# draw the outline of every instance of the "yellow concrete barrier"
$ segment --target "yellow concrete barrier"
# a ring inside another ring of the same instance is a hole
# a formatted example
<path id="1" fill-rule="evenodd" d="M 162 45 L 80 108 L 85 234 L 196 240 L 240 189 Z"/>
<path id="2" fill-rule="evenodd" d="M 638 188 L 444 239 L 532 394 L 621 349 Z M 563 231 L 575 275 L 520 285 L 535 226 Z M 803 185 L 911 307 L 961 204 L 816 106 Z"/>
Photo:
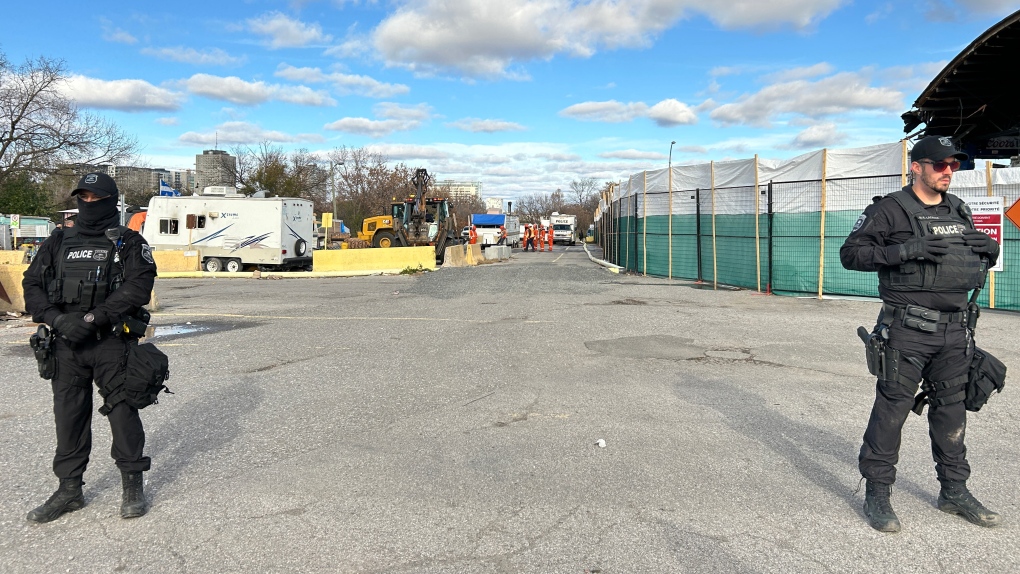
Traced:
<path id="1" fill-rule="evenodd" d="M 469 243 L 468 247 L 467 258 L 471 265 L 477 265 L 485 261 L 482 251 L 482 246 L 477 244 L 471 245 Z"/>
<path id="2" fill-rule="evenodd" d="M 152 254 L 157 267 L 157 273 L 168 272 L 182 272 L 199 271 L 201 264 L 201 253 L 197 250 L 188 251 L 166 250 L 154 250 Z"/>
<path id="3" fill-rule="evenodd" d="M 21 264 L 28 262 L 26 260 L 27 252 L 20 250 L 0 250 L 0 265 Z"/>
<path id="4" fill-rule="evenodd" d="M 477 244 L 474 245 L 466 244 L 452 246 L 447 248 L 443 266 L 446 267 L 460 267 L 475 266 L 486 261 L 483 255 L 482 246 Z"/>
<path id="5" fill-rule="evenodd" d="M 317 272 L 338 271 L 367 271 L 398 272 L 408 268 L 430 270 L 436 270 L 435 249 L 429 246 L 421 247 L 406 247 L 386 248 L 313 250 L 313 270 Z"/>
<path id="6" fill-rule="evenodd" d="M 24 293 L 22 287 L 22 282 L 23 276 L 29 265 L 25 264 L 5 264 L 0 266 L 0 285 L 4 296 L 0 297 L 0 312 L 8 312 L 8 311 L 21 313 L 25 312 Z"/>

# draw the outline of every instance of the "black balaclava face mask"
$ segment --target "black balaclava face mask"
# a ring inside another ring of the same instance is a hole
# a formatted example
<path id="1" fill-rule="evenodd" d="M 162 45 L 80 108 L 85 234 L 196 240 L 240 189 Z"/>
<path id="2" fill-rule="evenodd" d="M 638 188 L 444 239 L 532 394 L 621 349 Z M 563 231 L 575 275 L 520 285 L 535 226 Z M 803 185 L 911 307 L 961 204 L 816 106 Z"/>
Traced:
<path id="1" fill-rule="evenodd" d="M 85 234 L 100 234 L 119 225 L 118 196 L 112 195 L 96 201 L 86 202 L 79 197 L 77 200 L 79 213 L 76 219 L 76 224 Z"/>

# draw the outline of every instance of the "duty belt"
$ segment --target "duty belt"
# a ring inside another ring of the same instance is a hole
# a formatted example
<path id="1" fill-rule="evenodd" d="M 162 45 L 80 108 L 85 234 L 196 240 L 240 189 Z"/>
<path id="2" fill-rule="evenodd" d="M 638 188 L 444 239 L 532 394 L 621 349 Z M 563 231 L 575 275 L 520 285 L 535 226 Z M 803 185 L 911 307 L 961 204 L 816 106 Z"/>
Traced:
<path id="1" fill-rule="evenodd" d="M 968 311 L 942 312 L 915 305 L 897 306 L 886 303 L 883 306 L 883 323 L 890 324 L 894 321 L 900 321 L 905 327 L 928 333 L 936 333 L 939 324 L 950 324 L 957 323 L 967 325 Z"/>

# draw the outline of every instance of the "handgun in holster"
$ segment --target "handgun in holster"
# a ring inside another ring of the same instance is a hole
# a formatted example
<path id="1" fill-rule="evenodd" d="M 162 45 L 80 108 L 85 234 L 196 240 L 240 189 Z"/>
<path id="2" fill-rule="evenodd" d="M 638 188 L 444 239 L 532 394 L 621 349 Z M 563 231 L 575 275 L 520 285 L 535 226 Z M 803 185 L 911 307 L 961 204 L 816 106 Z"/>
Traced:
<path id="1" fill-rule="evenodd" d="M 880 379 L 894 381 L 899 379 L 899 366 L 900 352 L 887 346 L 888 330 L 884 325 L 880 324 L 874 330 L 870 331 L 861 325 L 857 331 L 858 335 L 864 343 L 866 348 L 866 356 L 869 372 Z"/>
<path id="2" fill-rule="evenodd" d="M 31 336 L 29 342 L 37 361 L 40 378 L 52 380 L 55 375 L 56 366 L 55 351 L 53 347 L 55 337 L 52 331 L 44 325 L 40 325 L 36 333 Z"/>

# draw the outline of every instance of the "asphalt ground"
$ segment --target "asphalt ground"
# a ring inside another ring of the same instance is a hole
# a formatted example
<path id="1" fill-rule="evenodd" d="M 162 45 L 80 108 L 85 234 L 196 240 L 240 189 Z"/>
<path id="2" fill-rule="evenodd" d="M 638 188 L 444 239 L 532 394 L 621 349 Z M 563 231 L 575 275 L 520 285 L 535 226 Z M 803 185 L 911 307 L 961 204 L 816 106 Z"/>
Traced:
<path id="1" fill-rule="evenodd" d="M 551 253 L 519 253 L 507 262 L 408 276 L 276 280 L 158 279 L 157 344 L 171 357 L 171 394 L 143 412 L 153 469 L 145 477 L 151 512 L 134 521 L 119 518 L 120 476 L 108 455 L 109 427 L 96 414 L 93 458 L 85 477 L 87 506 L 46 525 L 29 524 L 24 515 L 52 493 L 53 428 L 50 386 L 38 377 L 27 343 L 33 327 L 25 320 L 0 324 L 0 433 L 0 572 L 290 572 L 422 573 L 843 572 L 1015 572 L 1020 570 L 1020 457 L 1017 383 L 970 417 L 967 433 L 973 493 L 1004 516 L 1004 526 L 985 530 L 936 509 L 937 487 L 924 418 L 911 416 L 906 424 L 893 500 L 904 530 L 892 535 L 872 531 L 863 517 L 856 457 L 875 391 L 855 329 L 875 321 L 875 301 L 798 299 L 615 273 L 591 263 L 579 246 Z M 1020 315 L 986 310 L 978 327 L 978 343 L 1020 373 Z"/>

